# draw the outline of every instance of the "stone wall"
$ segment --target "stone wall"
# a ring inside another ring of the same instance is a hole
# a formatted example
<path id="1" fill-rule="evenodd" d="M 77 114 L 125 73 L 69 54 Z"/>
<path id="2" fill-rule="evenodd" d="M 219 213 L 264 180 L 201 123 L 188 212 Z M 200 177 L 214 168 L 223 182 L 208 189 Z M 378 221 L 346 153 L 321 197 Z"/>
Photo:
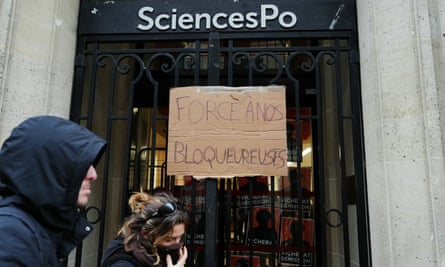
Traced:
<path id="1" fill-rule="evenodd" d="M 4 140 L 16 124 L 29 116 L 41 114 L 50 114 L 68 117 L 69 113 L 73 74 L 79 1 L 73 0 L 41 0 L 37 1 L 29 0 L 0 0 L 0 56 L 0 141 Z"/>
<path id="2" fill-rule="evenodd" d="M 444 6 L 443 1 L 371 0 L 357 0 L 363 103 L 365 147 L 373 266 L 445 266 L 444 233 L 444 207 L 445 200 L 442 193 L 445 185 L 443 150 L 443 131 L 440 114 L 444 101 L 439 102 L 439 88 L 444 88 L 444 82 L 439 73 L 443 71 L 443 34 Z M 441 27 L 436 26 L 437 21 L 441 21 Z M 436 47 L 441 42 L 441 48 Z"/>

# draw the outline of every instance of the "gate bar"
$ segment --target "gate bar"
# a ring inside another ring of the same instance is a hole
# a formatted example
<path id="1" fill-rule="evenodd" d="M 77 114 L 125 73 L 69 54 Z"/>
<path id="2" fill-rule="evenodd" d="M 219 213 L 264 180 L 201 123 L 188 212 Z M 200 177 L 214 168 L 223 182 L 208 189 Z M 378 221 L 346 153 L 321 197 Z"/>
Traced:
<path id="1" fill-rule="evenodd" d="M 205 247 L 205 267 L 217 267 L 216 247 L 217 233 L 217 180 L 215 179 L 206 178 L 205 191 Z"/>

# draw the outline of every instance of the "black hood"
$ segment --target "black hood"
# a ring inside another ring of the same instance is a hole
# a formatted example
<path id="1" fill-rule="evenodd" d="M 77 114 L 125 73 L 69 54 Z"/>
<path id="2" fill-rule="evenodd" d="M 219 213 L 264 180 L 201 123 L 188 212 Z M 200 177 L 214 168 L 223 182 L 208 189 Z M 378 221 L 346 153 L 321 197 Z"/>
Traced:
<path id="1" fill-rule="evenodd" d="M 16 127 L 5 141 L 0 152 L 0 194 L 14 195 L 40 222 L 51 230 L 62 231 L 72 231 L 78 216 L 77 207 L 77 198 L 80 187 L 90 165 L 95 165 L 103 153 L 106 145 L 104 140 L 85 128 L 74 122 L 53 116 L 38 116 L 26 120 Z"/>

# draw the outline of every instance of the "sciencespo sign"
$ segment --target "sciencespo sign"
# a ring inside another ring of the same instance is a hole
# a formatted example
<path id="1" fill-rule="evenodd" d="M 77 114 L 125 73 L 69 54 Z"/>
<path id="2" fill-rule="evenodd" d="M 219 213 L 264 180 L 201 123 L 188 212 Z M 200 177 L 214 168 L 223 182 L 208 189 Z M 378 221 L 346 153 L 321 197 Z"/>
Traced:
<path id="1" fill-rule="evenodd" d="M 80 34 L 135 34 L 171 32 L 199 32 L 224 31 L 233 32 L 266 31 L 313 30 L 351 30 L 354 26 L 354 6 L 352 0 L 346 1 L 327 0 L 321 1 L 278 1 L 274 0 L 258 2 L 253 2 L 238 0 L 221 0 L 217 1 L 199 0 L 180 1 L 176 0 L 169 1 L 137 0 L 103 1 L 82 1 L 80 13 L 79 30 Z"/>
<path id="2" fill-rule="evenodd" d="M 142 22 L 137 25 L 137 29 L 143 31 L 149 31 L 155 29 L 160 31 L 177 30 L 187 31 L 192 30 L 197 31 L 217 29 L 217 30 L 238 29 L 258 29 L 256 28 L 266 29 L 271 24 L 276 24 L 285 29 L 289 29 L 295 27 L 298 19 L 296 14 L 291 11 L 286 11 L 280 10 L 278 6 L 273 4 L 261 4 L 258 11 L 251 11 L 244 13 L 235 11 L 231 13 L 225 12 L 205 13 L 207 12 L 197 13 L 182 12 L 176 8 L 172 8 L 168 13 L 156 12 L 155 8 L 148 6 L 140 8 L 138 12 L 138 17 Z"/>

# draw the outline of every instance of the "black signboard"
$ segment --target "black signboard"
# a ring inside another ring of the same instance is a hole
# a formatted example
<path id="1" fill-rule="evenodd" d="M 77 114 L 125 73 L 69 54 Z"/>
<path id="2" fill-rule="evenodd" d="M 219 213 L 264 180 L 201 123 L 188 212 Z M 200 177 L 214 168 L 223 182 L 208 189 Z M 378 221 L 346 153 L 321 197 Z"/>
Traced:
<path id="1" fill-rule="evenodd" d="M 321 1 L 311 0 L 300 1 L 266 0 L 262 1 L 224 0 L 209 1 L 205 0 L 99 0 L 83 0 L 81 4 L 79 27 L 79 34 L 136 34 L 170 32 L 208 32 L 212 31 L 225 32 L 274 31 L 317 30 L 350 30 L 354 28 L 354 5 L 352 0 L 346 1 L 325 0 Z"/>

